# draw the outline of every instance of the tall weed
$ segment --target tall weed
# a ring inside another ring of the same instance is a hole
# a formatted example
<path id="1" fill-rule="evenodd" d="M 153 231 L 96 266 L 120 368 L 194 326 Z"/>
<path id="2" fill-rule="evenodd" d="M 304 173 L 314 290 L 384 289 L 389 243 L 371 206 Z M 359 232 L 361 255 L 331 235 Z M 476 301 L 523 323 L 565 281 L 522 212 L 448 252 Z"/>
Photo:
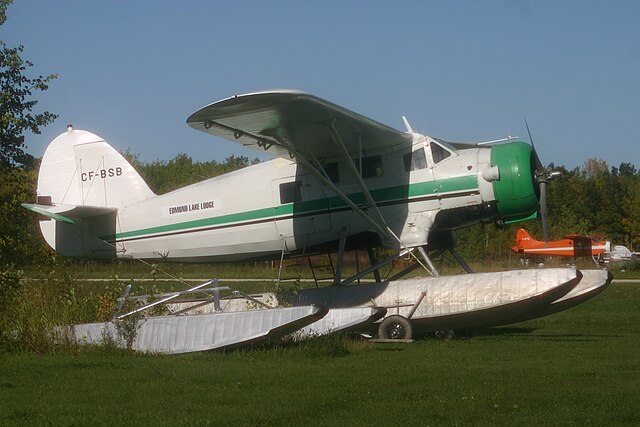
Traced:
<path id="1" fill-rule="evenodd" d="M 117 308 L 117 297 L 121 292 L 122 285 L 115 282 L 97 289 L 78 286 L 66 268 L 58 265 L 36 280 L 28 280 L 23 277 L 22 271 L 10 266 L 0 270 L 0 350 L 45 353 L 65 349 L 77 350 L 75 344 L 70 340 L 65 332 L 67 328 L 59 328 L 70 324 L 110 320 Z"/>

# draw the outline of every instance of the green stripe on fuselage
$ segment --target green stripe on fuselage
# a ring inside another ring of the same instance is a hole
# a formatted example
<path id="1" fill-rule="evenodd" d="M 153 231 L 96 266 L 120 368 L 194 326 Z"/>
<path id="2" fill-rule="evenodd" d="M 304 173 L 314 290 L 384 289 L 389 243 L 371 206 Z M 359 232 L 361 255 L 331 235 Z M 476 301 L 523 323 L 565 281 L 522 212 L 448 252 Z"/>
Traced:
<path id="1" fill-rule="evenodd" d="M 263 219 L 276 218 L 285 215 L 319 212 L 323 212 L 333 209 L 343 208 L 347 206 L 341 198 L 336 196 L 327 198 L 299 202 L 249 211 L 177 223 L 118 233 L 114 236 L 105 236 L 105 240 L 123 239 L 153 234 L 181 231 L 196 228 Z M 468 175 L 466 176 L 379 189 L 371 191 L 372 196 L 377 203 L 387 202 L 394 200 L 406 200 L 410 198 L 433 194 L 478 189 L 477 175 Z M 349 199 L 358 204 L 365 204 L 364 195 L 360 192 L 348 194 Z"/>
<path id="2" fill-rule="evenodd" d="M 255 220 L 271 216 L 275 213 L 272 207 L 262 209 L 207 218 L 172 224 L 164 225 L 119 233 L 115 234 L 116 239 L 128 238 L 137 236 L 175 231 L 189 229 L 235 222 Z M 287 206 L 281 206 L 282 209 Z"/>

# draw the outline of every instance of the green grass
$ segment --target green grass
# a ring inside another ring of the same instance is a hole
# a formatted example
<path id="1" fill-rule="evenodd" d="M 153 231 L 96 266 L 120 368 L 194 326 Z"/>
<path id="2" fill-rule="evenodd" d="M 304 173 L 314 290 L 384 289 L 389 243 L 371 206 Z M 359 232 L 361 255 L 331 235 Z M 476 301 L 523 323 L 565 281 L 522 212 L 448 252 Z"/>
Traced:
<path id="1" fill-rule="evenodd" d="M 322 339 L 301 344 L 283 344 L 227 353 L 205 353 L 175 356 L 145 355 L 110 349 L 93 349 L 41 355 L 22 353 L 0 353 L 0 425 L 407 425 L 640 425 L 640 286 L 615 284 L 595 299 L 573 309 L 549 317 L 483 331 L 473 338 L 448 341 L 426 339 L 410 344 L 377 344 L 340 337 Z"/>

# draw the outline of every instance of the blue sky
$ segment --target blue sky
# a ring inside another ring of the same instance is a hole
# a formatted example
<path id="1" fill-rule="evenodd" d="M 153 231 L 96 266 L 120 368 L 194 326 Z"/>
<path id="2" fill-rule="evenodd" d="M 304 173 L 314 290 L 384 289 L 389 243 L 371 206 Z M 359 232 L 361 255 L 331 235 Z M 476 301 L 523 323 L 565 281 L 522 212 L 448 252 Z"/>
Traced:
<path id="1" fill-rule="evenodd" d="M 232 154 L 256 157 L 256 152 L 191 129 L 184 121 L 192 112 L 209 103 L 236 94 L 265 89 L 287 88 L 304 90 L 396 128 L 404 129 L 400 116 L 406 115 L 415 130 L 453 141 L 484 141 L 512 135 L 526 139 L 524 116 L 529 122 L 537 149 L 544 162 L 574 168 L 590 158 L 603 159 L 612 167 L 628 161 L 640 168 L 640 142 L 637 138 L 640 114 L 640 2 L 636 1 L 378 1 L 112 1 L 18 0 L 8 8 L 8 20 L 0 29 L 0 38 L 10 46 L 25 45 L 23 57 L 33 62 L 32 74 L 59 74 L 46 93 L 37 95 L 39 109 L 59 114 L 59 119 L 38 135 L 27 135 L 28 152 L 40 157 L 49 141 L 65 130 L 67 123 L 97 133 L 119 149 L 129 148 L 143 160 L 170 159 L 182 151 L 197 160 L 222 160 Z"/>

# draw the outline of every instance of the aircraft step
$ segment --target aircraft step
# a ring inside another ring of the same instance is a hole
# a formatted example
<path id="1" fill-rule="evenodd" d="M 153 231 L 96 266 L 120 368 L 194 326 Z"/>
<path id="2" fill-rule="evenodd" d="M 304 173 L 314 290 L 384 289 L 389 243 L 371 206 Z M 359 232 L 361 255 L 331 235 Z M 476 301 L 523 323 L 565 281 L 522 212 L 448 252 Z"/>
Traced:
<path id="1" fill-rule="evenodd" d="M 304 266 L 304 260 L 303 256 L 298 258 L 285 258 L 281 259 L 279 267 L 277 282 L 278 284 L 281 282 L 293 282 L 299 283 L 302 277 L 302 273 Z"/>
<path id="2" fill-rule="evenodd" d="M 298 284 L 301 278 L 304 265 L 304 256 L 306 248 L 307 247 L 303 248 L 302 256 L 293 258 L 288 258 L 285 256 L 288 252 L 286 244 L 286 239 L 283 239 L 283 245 L 280 259 L 277 282 L 278 286 L 281 282 L 290 281 L 294 281 Z M 297 268 L 297 274 L 286 277 L 284 271 L 290 271 L 293 267 Z M 299 261 L 294 263 L 290 262 L 290 260 L 294 260 L 299 258 Z"/>
<path id="3" fill-rule="evenodd" d="M 333 280 L 335 276 L 335 268 L 330 254 L 327 254 L 328 262 L 324 262 L 323 264 L 314 264 L 312 258 L 308 256 L 307 258 L 308 262 L 316 287 L 318 287 L 318 282 L 328 280 Z"/>

